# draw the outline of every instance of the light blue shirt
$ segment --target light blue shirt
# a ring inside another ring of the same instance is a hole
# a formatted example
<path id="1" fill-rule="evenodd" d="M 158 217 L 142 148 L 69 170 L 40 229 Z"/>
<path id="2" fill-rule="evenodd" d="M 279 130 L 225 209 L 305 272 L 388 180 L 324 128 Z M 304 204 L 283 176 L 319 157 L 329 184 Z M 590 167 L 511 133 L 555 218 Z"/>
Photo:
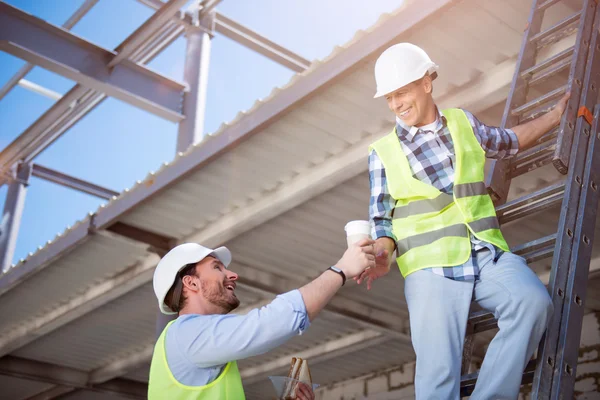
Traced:
<path id="1" fill-rule="evenodd" d="M 231 361 L 237 361 L 264 353 L 283 344 L 294 336 L 302 334 L 310 325 L 304 302 L 299 291 L 295 290 L 278 296 L 269 304 L 259 309 L 255 309 L 244 315 L 227 314 L 223 315 L 210 315 L 188 314 L 180 316 L 169 328 L 166 335 L 166 356 L 169 367 L 175 378 L 184 385 L 195 386 L 205 385 L 217 378 L 226 364 Z"/>

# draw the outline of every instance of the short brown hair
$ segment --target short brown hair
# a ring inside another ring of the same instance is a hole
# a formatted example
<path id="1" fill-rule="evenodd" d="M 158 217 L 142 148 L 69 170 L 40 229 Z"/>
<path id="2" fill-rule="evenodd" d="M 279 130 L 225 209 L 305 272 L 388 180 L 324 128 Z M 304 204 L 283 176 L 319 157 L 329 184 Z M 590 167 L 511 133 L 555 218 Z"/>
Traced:
<path id="1" fill-rule="evenodd" d="M 197 263 L 192 263 L 187 265 L 179 271 L 173 284 L 167 293 L 164 303 L 174 312 L 178 312 L 185 306 L 187 299 L 183 292 L 183 287 L 182 280 L 184 276 L 191 275 L 193 276 L 196 275 L 196 269 Z"/>

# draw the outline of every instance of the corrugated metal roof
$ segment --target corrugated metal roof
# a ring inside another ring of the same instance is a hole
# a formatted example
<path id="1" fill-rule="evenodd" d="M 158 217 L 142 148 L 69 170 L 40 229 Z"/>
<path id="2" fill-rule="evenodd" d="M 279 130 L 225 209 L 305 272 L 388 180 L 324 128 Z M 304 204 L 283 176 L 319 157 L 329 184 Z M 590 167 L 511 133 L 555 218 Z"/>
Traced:
<path id="1" fill-rule="evenodd" d="M 156 299 L 150 282 L 122 296 L 65 326 L 46 335 L 13 353 L 16 356 L 87 371 L 91 371 L 109 364 L 115 360 L 135 354 L 154 343 L 157 313 Z M 239 287 L 237 295 L 243 300 L 244 304 L 251 304 L 259 300 L 256 295 Z"/>
<path id="2" fill-rule="evenodd" d="M 231 268 L 243 276 L 267 272 L 281 281 L 306 282 L 336 261 L 345 249 L 343 226 L 350 219 L 367 219 L 368 185 L 366 154 L 368 143 L 388 132 L 394 119 L 382 100 L 373 100 L 374 84 L 372 75 L 374 56 L 379 47 L 359 47 L 397 20 L 395 41 L 410 41 L 424 46 L 443 71 L 434 86 L 441 107 L 469 104 L 471 111 L 484 113 L 491 123 L 498 123 L 502 106 L 496 106 L 506 94 L 530 4 L 519 0 L 496 2 L 462 0 L 443 7 L 444 15 L 437 10 L 416 26 L 400 33 L 409 22 L 399 14 L 413 10 L 426 12 L 413 0 L 393 14 L 383 16 L 371 30 L 357 33 L 350 43 L 335 49 L 330 56 L 299 75 L 216 132 L 98 210 L 91 222 L 98 221 L 103 229 L 115 220 L 182 241 L 205 236 L 216 245 L 225 242 L 235 255 Z M 12 353 L 18 356 L 89 371 L 123 359 L 154 343 L 156 304 L 147 272 L 143 282 L 109 302 L 87 305 L 89 312 Z M 43 269 L 0 296 L 1 334 L 15 332 L 11 328 L 41 316 L 100 281 L 156 256 L 148 252 L 148 246 L 110 234 L 81 235 L 75 226 L 60 237 L 73 237 L 74 250 L 43 259 Z M 391 338 L 364 351 L 349 352 L 334 359 L 310 364 L 316 382 L 328 384 L 404 363 L 415 357 L 409 343 Z M 344 336 L 365 330 L 363 324 L 325 312 L 305 334 L 262 356 L 240 362 L 241 372 Z M 350 282 L 335 298 L 405 317 L 406 309 L 401 276 L 395 269 L 388 278 L 376 282 L 371 292 Z M 538 215 L 522 222 L 507 225 L 505 232 L 512 245 L 552 233 L 557 213 L 553 209 L 541 220 Z M 565 178 L 547 166 L 512 182 L 511 199 Z M 237 296 L 246 304 L 252 304 L 269 295 L 240 283 Z M 248 399 L 261 398 L 271 390 L 270 382 L 264 378 L 247 386 Z M 248 210 L 257 210 L 240 227 L 234 224 L 214 233 L 209 229 Z M 13 268 L 31 268 L 38 258 L 51 253 L 58 243 L 52 243 Z M 141 365 L 125 376 L 134 380 L 147 381 L 147 364 Z M 343 59 L 360 48 L 362 57 L 352 65 L 343 67 Z M 64 398 L 99 398 L 100 394 L 81 391 Z M 492 100 L 482 94 L 489 83 L 498 85 Z M 485 81 L 490 70 L 505 77 L 499 82 Z M 564 8 L 554 7 L 556 21 L 567 12 Z M 317 88 L 308 95 L 298 90 L 309 84 Z M 268 118 L 259 113 L 268 107 L 272 115 Z M 257 118 L 265 117 L 265 124 L 255 126 Z M 547 267 L 543 263 L 535 267 L 542 271 Z M 464 90 L 475 83 L 477 90 Z M 234 147 L 219 147 L 234 141 Z M 435 10 L 445 2 L 436 1 Z M 279 110 L 287 102 L 290 108 Z"/>
<path id="3" fill-rule="evenodd" d="M 151 284 L 147 284 L 123 296 L 55 331 L 46 335 L 14 353 L 16 356 L 89 371 L 110 363 L 115 355 L 134 354 L 144 345 L 153 343 L 157 312 L 155 308 L 156 302 Z"/>
<path id="4" fill-rule="evenodd" d="M 42 270 L 32 277 L 27 279 L 4 295 L 0 304 L 0 314 L 4 316 L 0 320 L 0 337 L 30 318 L 48 313 L 63 305 L 97 283 L 115 275 L 139 261 L 146 255 L 146 245 L 114 235 L 102 234 L 91 235 L 88 240 L 64 257 L 59 258 L 52 263 L 51 267 Z"/>

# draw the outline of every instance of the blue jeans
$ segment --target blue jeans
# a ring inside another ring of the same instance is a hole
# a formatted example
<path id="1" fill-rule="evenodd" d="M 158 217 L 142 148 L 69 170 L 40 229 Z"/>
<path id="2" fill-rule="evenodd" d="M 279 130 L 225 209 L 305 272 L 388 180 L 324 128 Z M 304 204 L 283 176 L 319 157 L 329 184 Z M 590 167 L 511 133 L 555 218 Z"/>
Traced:
<path id="1" fill-rule="evenodd" d="M 493 312 L 498 321 L 499 331 L 489 346 L 484 359 L 477 384 L 471 398 L 479 400 L 498 399 L 517 399 L 524 367 L 531 358 L 543 334 L 552 311 L 552 302 L 547 290 L 522 257 L 504 252 L 495 264 L 490 250 L 485 249 L 477 252 L 477 261 L 480 268 L 479 280 L 473 281 L 456 281 L 425 271 L 416 271 L 405 278 L 405 293 L 409 311 L 412 342 L 417 358 L 416 362 L 415 385 L 416 399 L 459 399 L 462 353 L 465 333 L 471 301 L 475 301 L 486 310 Z"/>

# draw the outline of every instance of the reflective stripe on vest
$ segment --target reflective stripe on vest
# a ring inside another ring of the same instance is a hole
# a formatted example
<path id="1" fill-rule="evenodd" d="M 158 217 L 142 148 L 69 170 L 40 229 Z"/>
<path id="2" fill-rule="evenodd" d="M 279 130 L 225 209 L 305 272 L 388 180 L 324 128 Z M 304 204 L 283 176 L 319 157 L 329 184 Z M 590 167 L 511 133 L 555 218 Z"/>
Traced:
<path id="1" fill-rule="evenodd" d="M 477 233 L 492 229 L 501 229 L 498 222 L 497 217 L 493 216 L 494 217 L 488 217 L 484 218 L 474 221 L 468 223 L 469 229 L 470 227 L 473 232 Z"/>
<path id="2" fill-rule="evenodd" d="M 457 224 L 449 226 L 436 230 L 408 237 L 397 242 L 398 251 L 405 254 L 409 249 L 430 244 L 435 241 L 443 238 L 452 236 L 463 237 L 467 237 L 468 235 L 467 227 L 463 224 Z"/>
<path id="3" fill-rule="evenodd" d="M 398 253 L 397 259 L 401 272 L 405 276 L 417 270 L 430 267 L 442 267 L 459 265 L 467 261 L 471 248 L 469 237 L 469 231 L 479 239 L 491 243 L 508 252 L 508 247 L 500 231 L 493 204 L 487 192 L 484 181 L 485 154 L 474 134 L 470 123 L 465 113 L 459 109 L 443 110 L 453 140 L 456 157 L 453 196 L 443 193 L 433 186 L 415 179 L 395 130 L 371 145 L 370 149 L 375 150 L 382 162 L 386 171 L 388 190 L 396 202 L 393 214 L 392 227 L 397 239 Z"/>
<path id="4" fill-rule="evenodd" d="M 462 198 L 466 197 L 479 195 L 483 195 L 487 194 L 487 190 L 484 182 L 476 182 L 472 183 L 458 184 L 454 186 L 453 191 L 456 198 Z"/>
<path id="5" fill-rule="evenodd" d="M 171 321 L 164 329 L 156 343 L 151 363 L 148 390 L 148 400 L 161 400 L 165 399 L 180 400 L 210 400 L 214 399 L 233 400 L 244 400 L 245 396 L 239 371 L 235 361 L 229 362 L 217 378 L 208 384 L 203 386 L 188 386 L 181 383 L 175 379 L 168 365 L 165 348 L 166 333 L 168 329 L 174 321 Z"/>
<path id="6" fill-rule="evenodd" d="M 445 193 L 441 193 L 436 198 L 430 199 L 417 200 L 401 206 L 398 204 L 394 210 L 394 218 L 405 218 L 412 215 L 416 215 L 439 211 L 440 211 L 454 202 L 453 197 Z"/>

